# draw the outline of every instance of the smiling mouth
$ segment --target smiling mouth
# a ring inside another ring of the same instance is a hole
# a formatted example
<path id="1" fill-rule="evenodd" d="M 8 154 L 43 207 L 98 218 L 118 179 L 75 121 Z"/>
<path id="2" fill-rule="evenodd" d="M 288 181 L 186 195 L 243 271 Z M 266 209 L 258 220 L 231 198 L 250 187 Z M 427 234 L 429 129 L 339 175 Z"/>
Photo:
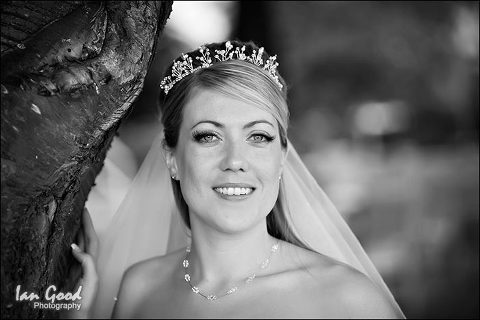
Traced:
<path id="1" fill-rule="evenodd" d="M 237 196 L 248 195 L 254 191 L 254 188 L 244 187 L 217 187 L 219 188 L 214 188 L 214 190 L 222 195 L 235 196 Z"/>

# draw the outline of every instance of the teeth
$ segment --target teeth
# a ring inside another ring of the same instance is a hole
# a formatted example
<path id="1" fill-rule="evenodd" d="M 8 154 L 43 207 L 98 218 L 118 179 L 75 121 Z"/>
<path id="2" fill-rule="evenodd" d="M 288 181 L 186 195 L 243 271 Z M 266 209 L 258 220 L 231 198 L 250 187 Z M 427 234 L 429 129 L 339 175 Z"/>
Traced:
<path id="1" fill-rule="evenodd" d="M 229 188 L 224 187 L 222 188 L 215 188 L 214 190 L 222 194 L 229 195 L 246 195 L 250 194 L 253 190 L 252 188 L 239 188 L 227 187 Z"/>

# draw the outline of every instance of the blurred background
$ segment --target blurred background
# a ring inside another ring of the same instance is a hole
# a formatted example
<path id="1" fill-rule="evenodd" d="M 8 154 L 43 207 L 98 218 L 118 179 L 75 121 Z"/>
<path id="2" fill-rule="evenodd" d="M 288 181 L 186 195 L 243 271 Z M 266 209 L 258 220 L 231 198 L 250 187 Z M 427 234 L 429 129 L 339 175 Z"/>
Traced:
<path id="1" fill-rule="evenodd" d="M 174 2 L 172 14 L 162 35 L 142 93 L 128 118 L 123 122 L 109 157 L 123 167 L 127 180 L 134 176 L 159 128 L 157 98 L 162 75 L 168 64 L 181 53 L 195 49 L 201 44 L 229 39 L 252 40 L 278 56 L 279 70 L 288 83 L 291 118 L 289 137 L 316 179 L 338 208 L 381 273 L 408 318 L 479 318 L 479 310 L 479 6 L 478 2 L 337 2 L 267 1 L 221 2 Z"/>

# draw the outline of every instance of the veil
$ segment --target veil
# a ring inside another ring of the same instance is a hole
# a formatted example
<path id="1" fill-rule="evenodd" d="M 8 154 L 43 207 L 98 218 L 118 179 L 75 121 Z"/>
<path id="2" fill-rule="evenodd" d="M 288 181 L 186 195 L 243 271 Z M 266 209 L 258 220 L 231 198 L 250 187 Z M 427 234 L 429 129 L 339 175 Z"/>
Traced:
<path id="1" fill-rule="evenodd" d="M 97 269 L 99 284 L 96 300 L 92 309 L 92 317 L 97 318 L 110 318 L 124 271 L 134 263 L 156 256 L 163 255 L 183 247 L 189 243 L 189 232 L 182 222 L 176 207 L 168 169 L 165 163 L 162 146 L 163 129 L 155 139 L 145 159 L 105 233 L 100 237 L 99 254 L 97 261 Z M 294 234 L 313 250 L 340 261 L 357 269 L 369 277 L 384 293 L 399 315 L 404 316 L 388 288 L 350 229 L 329 199 L 312 176 L 289 141 L 288 142 L 288 152 L 282 176 L 284 202 L 288 209 L 287 220 Z"/>

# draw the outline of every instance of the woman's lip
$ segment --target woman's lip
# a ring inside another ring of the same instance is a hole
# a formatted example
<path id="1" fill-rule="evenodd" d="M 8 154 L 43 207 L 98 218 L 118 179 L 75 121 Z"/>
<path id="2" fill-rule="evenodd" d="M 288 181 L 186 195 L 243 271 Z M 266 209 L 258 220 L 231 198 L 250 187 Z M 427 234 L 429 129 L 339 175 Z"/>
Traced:
<path id="1" fill-rule="evenodd" d="M 252 185 L 241 183 L 224 183 L 226 184 L 217 185 L 213 187 L 213 189 L 218 188 L 246 188 L 255 189 Z"/>
<path id="2" fill-rule="evenodd" d="M 231 200 L 240 200 L 248 198 L 255 190 L 256 189 L 250 188 L 235 188 L 229 187 L 231 188 L 213 188 L 213 191 L 222 198 L 224 199 Z"/>
<path id="3" fill-rule="evenodd" d="M 255 190 L 255 188 L 248 184 L 242 183 L 226 183 L 219 185 L 212 188 L 214 192 L 218 194 L 221 198 L 229 200 L 239 200 L 244 199 L 250 196 Z"/>

